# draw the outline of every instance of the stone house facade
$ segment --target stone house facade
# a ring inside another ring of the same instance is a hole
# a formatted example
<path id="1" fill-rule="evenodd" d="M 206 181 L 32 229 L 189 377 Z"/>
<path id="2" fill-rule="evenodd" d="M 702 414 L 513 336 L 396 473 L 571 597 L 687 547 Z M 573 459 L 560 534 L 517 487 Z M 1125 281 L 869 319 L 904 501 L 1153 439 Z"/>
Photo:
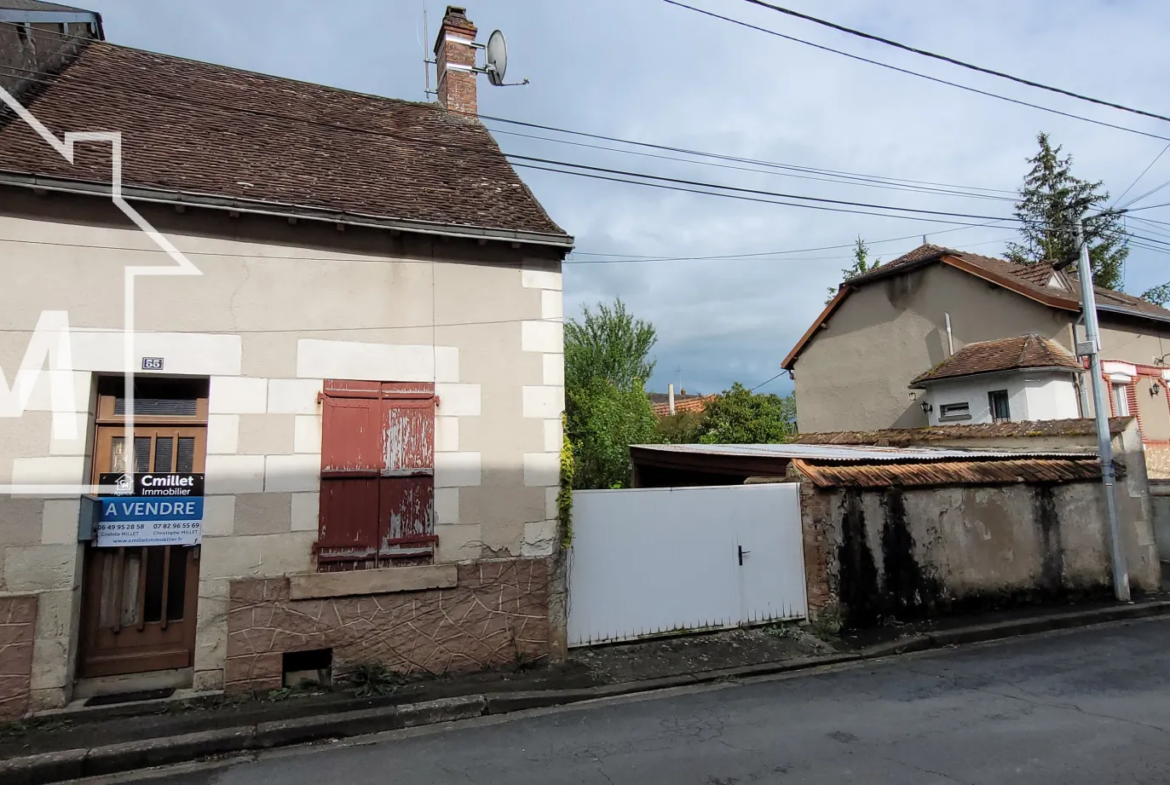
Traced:
<path id="1" fill-rule="evenodd" d="M 556 508 L 563 394 L 561 261 L 573 242 L 547 215 L 479 122 L 446 106 L 379 98 L 89 41 L 59 68 L 51 84 L 19 93 L 20 102 L 55 136 L 100 127 L 122 131 L 122 206 L 111 200 L 111 145 L 79 141 L 71 163 L 21 118 L 0 117 L 0 254 L 9 277 L 0 291 L 0 364 L 12 389 L 0 410 L 0 713 L 9 717 L 61 706 L 88 695 L 147 688 L 246 691 L 279 687 L 291 673 L 326 668 L 338 679 L 360 663 L 379 662 L 403 673 L 444 673 L 556 656 L 563 643 L 563 610 L 556 568 Z M 118 473 L 203 476 L 200 544 L 97 547 L 91 494 L 77 491 Z M 474 29 L 461 9 L 450 9 L 437 40 L 473 57 Z M 476 90 L 473 71 L 440 74 L 465 99 Z"/>

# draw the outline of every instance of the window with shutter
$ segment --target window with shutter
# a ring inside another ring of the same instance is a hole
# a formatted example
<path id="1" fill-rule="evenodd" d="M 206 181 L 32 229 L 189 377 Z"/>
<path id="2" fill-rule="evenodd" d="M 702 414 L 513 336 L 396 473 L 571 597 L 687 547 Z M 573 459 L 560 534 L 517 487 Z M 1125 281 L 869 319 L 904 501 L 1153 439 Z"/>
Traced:
<path id="1" fill-rule="evenodd" d="M 316 550 L 319 571 L 335 571 L 432 562 L 435 544 L 433 471 L 435 398 L 432 384 L 327 380 L 323 389 L 322 468 L 319 534 Z"/>

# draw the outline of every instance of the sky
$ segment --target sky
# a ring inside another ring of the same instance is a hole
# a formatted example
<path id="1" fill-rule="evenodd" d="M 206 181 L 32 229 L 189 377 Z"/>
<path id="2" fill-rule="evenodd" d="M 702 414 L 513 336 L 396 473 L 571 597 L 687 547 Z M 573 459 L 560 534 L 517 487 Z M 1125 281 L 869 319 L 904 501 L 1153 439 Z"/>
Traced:
<path id="1" fill-rule="evenodd" d="M 669 156 L 677 155 L 487 121 L 507 152 L 729 186 L 993 217 L 1008 216 L 1041 130 L 1074 156 L 1074 173 L 1120 196 L 1170 142 L 1170 124 L 1017 85 L 853 37 L 737 0 L 686 0 L 688 4 L 799 38 L 972 87 L 1166 138 L 1152 138 L 997 100 L 843 57 L 653 0 L 466 0 L 483 42 L 494 28 L 507 33 L 510 81 L 530 78 L 530 86 L 497 88 L 479 79 L 479 113 L 560 128 L 774 163 L 984 190 L 980 198 L 807 179 L 808 173 L 707 159 L 672 160 L 517 136 L 516 132 Z M 579 317 L 582 306 L 620 299 L 657 330 L 656 371 L 647 388 L 663 392 L 670 381 L 689 392 L 716 393 L 736 382 L 785 395 L 792 387 L 780 363 L 820 311 L 850 261 L 849 244 L 860 235 L 870 244 L 871 256 L 889 261 L 923 241 L 998 256 L 1015 234 L 1010 223 L 979 227 L 762 204 L 521 169 L 521 175 L 557 223 L 576 238 L 577 248 L 565 265 L 565 316 Z M 975 3 L 786 0 L 788 7 L 952 57 L 1140 109 L 1167 114 L 1163 76 L 1170 71 L 1170 5 L 1151 0 L 1068 0 L 1057 7 L 1046 0 L 985 0 Z M 378 95 L 424 101 L 423 0 L 79 0 L 78 4 L 102 13 L 108 40 L 116 43 Z M 1135 295 L 1170 278 L 1170 264 L 1163 254 L 1135 248 L 1126 266 L 1125 289 Z M 1170 152 L 1131 187 L 1124 202 L 1170 180 Z M 427 2 L 432 43 L 445 3 Z M 1134 205 L 1170 201 L 1170 187 Z M 1170 207 L 1140 215 L 1170 221 Z M 1168 230 L 1134 225 L 1149 237 Z"/>

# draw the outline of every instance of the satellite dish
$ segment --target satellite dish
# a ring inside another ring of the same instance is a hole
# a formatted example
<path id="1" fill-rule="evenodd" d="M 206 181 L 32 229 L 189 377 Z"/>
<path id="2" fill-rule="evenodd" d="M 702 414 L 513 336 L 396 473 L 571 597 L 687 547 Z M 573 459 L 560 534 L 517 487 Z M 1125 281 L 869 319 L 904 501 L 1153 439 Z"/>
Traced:
<path id="1" fill-rule="evenodd" d="M 486 64 L 485 70 L 491 84 L 497 86 L 503 86 L 507 65 L 507 47 L 504 35 L 500 30 L 495 30 L 491 34 L 487 43 L 485 56 Z"/>

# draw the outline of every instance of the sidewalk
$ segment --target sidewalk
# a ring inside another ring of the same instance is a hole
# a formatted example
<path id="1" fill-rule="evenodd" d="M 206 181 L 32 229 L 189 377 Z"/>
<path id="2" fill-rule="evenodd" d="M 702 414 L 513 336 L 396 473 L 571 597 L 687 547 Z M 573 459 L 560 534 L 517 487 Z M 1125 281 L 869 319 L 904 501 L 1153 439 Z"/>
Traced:
<path id="1" fill-rule="evenodd" d="M 254 700 L 228 700 L 216 695 L 187 701 L 129 704 L 64 712 L 0 726 L 0 780 L 7 785 L 32 785 L 180 762 L 199 758 L 367 734 L 402 728 L 659 689 L 735 679 L 1111 621 L 1170 614 L 1170 599 L 1160 596 L 1129 605 L 1109 603 L 1056 608 L 1030 608 L 971 617 L 890 626 L 821 640 L 809 628 L 791 624 L 672 637 L 572 651 L 569 662 L 546 668 L 419 681 L 398 687 L 392 694 L 360 698 L 346 691 L 279 691 Z"/>

